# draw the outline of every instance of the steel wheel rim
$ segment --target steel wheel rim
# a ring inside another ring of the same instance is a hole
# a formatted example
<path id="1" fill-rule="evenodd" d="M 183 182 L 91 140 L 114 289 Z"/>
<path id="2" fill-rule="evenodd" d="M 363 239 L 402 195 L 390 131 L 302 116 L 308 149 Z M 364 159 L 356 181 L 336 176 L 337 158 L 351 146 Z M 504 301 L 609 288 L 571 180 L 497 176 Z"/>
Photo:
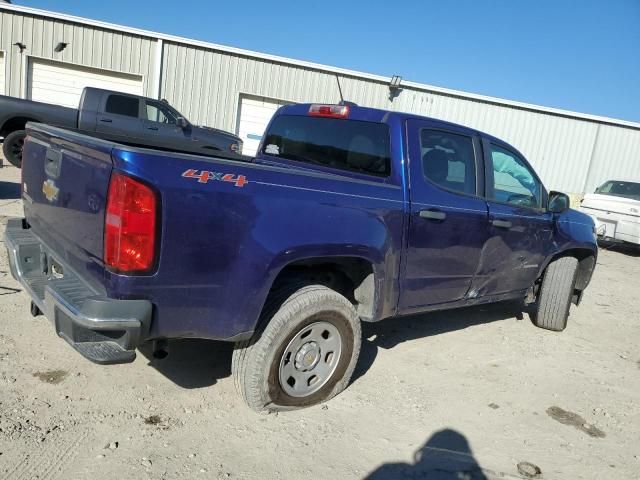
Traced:
<path id="1" fill-rule="evenodd" d="M 309 396 L 321 389 L 332 377 L 336 370 L 339 363 L 342 351 L 342 338 L 338 329 L 331 323 L 324 321 L 319 321 L 306 326 L 296 333 L 285 349 L 280 360 L 279 371 L 279 378 L 280 386 L 287 395 L 299 398 Z"/>

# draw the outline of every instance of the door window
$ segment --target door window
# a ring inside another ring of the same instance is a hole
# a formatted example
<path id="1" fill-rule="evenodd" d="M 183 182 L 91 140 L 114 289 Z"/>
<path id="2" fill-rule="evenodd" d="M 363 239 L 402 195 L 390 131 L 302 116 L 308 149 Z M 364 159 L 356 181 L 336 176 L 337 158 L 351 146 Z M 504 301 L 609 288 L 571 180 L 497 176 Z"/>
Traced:
<path id="1" fill-rule="evenodd" d="M 429 181 L 449 190 L 472 195 L 476 195 L 476 171 L 473 141 L 471 137 L 437 130 L 422 129 L 420 133 L 423 176 Z"/>
<path id="2" fill-rule="evenodd" d="M 515 154 L 497 145 L 491 144 L 491 158 L 493 173 L 493 188 L 489 189 L 489 199 L 504 203 L 534 208 L 541 208 L 541 185 L 531 169 L 524 161 Z"/>
<path id="3" fill-rule="evenodd" d="M 160 102 L 150 102 L 146 101 L 146 111 L 147 119 L 150 121 L 168 124 L 176 124 L 177 119 L 176 115 L 172 112 L 170 108 Z"/>
<path id="4" fill-rule="evenodd" d="M 116 114 L 131 117 L 138 118 L 139 114 L 139 100 L 134 97 L 119 95 L 110 95 L 107 100 L 105 108 L 106 113 Z"/>

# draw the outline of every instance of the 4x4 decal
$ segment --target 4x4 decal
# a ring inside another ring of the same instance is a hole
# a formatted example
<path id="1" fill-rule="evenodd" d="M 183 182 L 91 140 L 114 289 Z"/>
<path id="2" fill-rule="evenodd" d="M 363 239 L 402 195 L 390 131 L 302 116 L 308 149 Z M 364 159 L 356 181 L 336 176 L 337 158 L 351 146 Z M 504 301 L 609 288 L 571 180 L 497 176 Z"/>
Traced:
<path id="1" fill-rule="evenodd" d="M 199 183 L 206 183 L 211 180 L 218 181 L 231 182 L 237 187 L 242 187 L 249 182 L 244 175 L 226 174 L 208 171 L 201 171 L 194 169 L 187 169 L 182 175 L 182 177 L 189 178 L 193 178 L 197 179 Z"/>

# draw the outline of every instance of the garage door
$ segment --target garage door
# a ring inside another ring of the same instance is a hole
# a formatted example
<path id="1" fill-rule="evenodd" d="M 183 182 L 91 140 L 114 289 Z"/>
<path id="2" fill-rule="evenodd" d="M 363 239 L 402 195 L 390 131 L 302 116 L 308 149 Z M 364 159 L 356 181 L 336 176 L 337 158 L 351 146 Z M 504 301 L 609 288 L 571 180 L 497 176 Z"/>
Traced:
<path id="1" fill-rule="evenodd" d="M 265 98 L 242 98 L 240 108 L 238 136 L 243 140 L 243 154 L 252 156 L 256 153 L 259 143 L 272 116 L 278 108 L 289 103 Z"/>
<path id="2" fill-rule="evenodd" d="M 5 72 L 5 67 L 4 52 L 0 52 L 0 94 L 5 94 L 5 77 L 6 79 Z"/>
<path id="3" fill-rule="evenodd" d="M 105 70 L 84 67 L 66 63 L 35 59 L 31 59 L 29 67 L 28 99 L 77 108 L 83 88 L 88 86 L 141 95 L 143 94 L 143 76 L 126 74 Z"/>

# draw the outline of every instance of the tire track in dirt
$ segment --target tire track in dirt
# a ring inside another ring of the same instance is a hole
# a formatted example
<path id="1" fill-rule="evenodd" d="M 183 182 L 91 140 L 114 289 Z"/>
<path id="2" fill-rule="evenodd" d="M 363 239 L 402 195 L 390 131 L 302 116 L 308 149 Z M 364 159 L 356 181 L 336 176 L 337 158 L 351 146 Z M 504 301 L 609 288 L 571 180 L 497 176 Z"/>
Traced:
<path id="1" fill-rule="evenodd" d="M 10 470 L 7 473 L 5 479 L 20 480 L 30 480 L 36 478 L 40 480 L 54 480 L 60 477 L 67 467 L 77 456 L 79 447 L 84 443 L 89 431 L 84 429 L 76 432 L 65 432 L 64 436 L 60 435 L 50 441 L 49 445 L 41 450 L 28 454 Z"/>

